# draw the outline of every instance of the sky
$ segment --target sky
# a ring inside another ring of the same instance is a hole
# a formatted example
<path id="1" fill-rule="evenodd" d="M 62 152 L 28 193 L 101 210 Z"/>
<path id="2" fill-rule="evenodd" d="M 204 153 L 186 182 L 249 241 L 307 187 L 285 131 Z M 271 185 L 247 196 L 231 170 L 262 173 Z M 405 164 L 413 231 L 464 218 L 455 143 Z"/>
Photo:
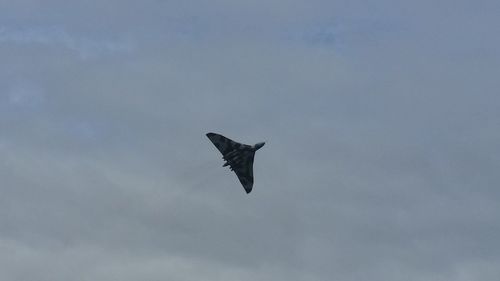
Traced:
<path id="1" fill-rule="evenodd" d="M 41 281 L 226 280 L 445 281 L 496 280 L 500 274 L 500 97 L 498 93 L 500 86 L 500 2 L 491 0 L 356 1 L 318 0 L 190 1 L 160 0 L 130 1 L 0 0 L 0 279 L 8 281 L 37 280 Z M 255 182 L 253 192 L 247 195 L 234 174 L 222 166 L 221 156 L 204 134 L 213 131 L 249 145 L 265 140 L 266 145 L 256 153 L 254 168 Z"/>

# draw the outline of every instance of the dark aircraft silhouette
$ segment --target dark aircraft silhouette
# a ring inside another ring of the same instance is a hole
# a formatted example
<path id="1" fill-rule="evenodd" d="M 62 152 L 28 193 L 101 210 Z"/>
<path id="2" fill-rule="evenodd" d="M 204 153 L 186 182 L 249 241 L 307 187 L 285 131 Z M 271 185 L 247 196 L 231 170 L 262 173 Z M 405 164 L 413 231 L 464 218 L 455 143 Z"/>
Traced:
<path id="1" fill-rule="evenodd" d="M 253 165 L 255 152 L 262 147 L 266 143 L 262 142 L 252 145 L 254 146 L 239 143 L 234 141 L 219 134 L 213 133 L 207 133 L 206 135 L 210 140 L 222 154 L 225 161 L 224 167 L 229 165 L 231 170 L 235 172 L 240 182 L 243 186 L 247 194 L 251 192 L 253 185 Z"/>

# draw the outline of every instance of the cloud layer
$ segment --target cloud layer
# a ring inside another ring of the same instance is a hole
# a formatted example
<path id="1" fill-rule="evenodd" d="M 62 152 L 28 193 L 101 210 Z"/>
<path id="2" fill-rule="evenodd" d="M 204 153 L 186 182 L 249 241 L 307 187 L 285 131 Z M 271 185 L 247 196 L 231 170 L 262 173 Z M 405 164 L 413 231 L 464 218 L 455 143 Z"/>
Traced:
<path id="1" fill-rule="evenodd" d="M 495 1 L 453 1 L 406 3 L 395 1 L 315 1 L 255 1 L 244 4 L 231 1 L 94 1 L 78 3 L 63 1 L 0 3 L 0 179 L 0 280 L 377 280 L 495 280 L 500 273 L 499 220 L 499 106 L 498 87 L 499 48 L 497 11 L 500 7 Z M 219 154 L 203 134 L 213 130 L 245 143 L 268 142 L 256 155 L 254 191 L 247 197 L 234 175 L 222 168 Z"/>

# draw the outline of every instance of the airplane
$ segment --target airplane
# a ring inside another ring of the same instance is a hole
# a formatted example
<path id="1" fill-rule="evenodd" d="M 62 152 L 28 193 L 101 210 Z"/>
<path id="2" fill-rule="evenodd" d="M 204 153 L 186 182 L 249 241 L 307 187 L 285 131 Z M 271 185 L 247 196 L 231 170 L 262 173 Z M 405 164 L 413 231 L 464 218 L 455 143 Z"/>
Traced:
<path id="1" fill-rule="evenodd" d="M 219 134 L 213 133 L 207 133 L 206 135 L 215 146 L 222 154 L 225 161 L 223 167 L 230 166 L 230 169 L 235 172 L 240 182 L 248 195 L 252 190 L 254 181 L 253 178 L 253 165 L 255 152 L 259 149 L 264 146 L 265 142 L 260 142 L 252 146 L 236 142 Z"/>

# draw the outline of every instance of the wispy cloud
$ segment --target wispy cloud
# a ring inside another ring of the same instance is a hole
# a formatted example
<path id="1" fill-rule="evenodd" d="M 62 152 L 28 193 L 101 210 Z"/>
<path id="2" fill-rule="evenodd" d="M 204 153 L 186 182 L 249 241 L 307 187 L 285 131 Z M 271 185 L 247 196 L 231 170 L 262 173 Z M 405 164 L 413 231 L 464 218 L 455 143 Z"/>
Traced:
<path id="1" fill-rule="evenodd" d="M 20 28 L 4 27 L 0 27 L 0 43 L 10 43 L 32 45 L 30 44 L 38 45 L 36 44 L 52 47 L 63 47 L 75 52 L 80 58 L 85 59 L 96 57 L 130 52 L 133 48 L 133 46 L 130 42 L 116 41 L 104 39 L 95 39 L 79 35 L 72 34 L 68 32 L 63 28 L 59 27 L 42 27 Z"/>

